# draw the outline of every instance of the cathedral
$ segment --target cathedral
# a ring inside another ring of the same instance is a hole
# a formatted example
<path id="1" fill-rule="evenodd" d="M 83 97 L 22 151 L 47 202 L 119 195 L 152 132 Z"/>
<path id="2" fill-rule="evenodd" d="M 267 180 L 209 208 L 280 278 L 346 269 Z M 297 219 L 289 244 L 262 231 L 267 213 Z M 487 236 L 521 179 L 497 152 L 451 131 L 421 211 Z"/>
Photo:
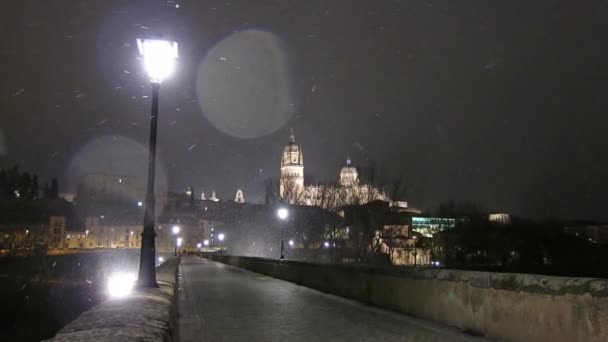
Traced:
<path id="1" fill-rule="evenodd" d="M 394 202 L 389 199 L 384 191 L 372 185 L 364 184 L 360 182 L 357 169 L 348 157 L 341 170 L 336 184 L 326 185 L 304 185 L 304 162 L 302 149 L 296 143 L 293 128 L 290 132 L 288 144 L 284 148 L 281 160 L 279 187 L 279 196 L 287 203 L 314 206 L 329 209 L 354 204 L 363 204 L 377 200 L 389 202 L 393 206 L 407 208 L 407 202 Z"/>

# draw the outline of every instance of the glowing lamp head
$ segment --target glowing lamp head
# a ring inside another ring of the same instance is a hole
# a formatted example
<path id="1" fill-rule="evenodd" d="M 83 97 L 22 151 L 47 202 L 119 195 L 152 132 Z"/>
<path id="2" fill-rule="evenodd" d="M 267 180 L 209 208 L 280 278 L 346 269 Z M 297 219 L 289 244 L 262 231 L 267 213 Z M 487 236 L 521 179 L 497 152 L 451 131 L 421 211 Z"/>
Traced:
<path id="1" fill-rule="evenodd" d="M 324 245 L 327 249 L 330 245 L 329 242 L 325 241 L 327 242 L 324 242 Z"/>
<path id="2" fill-rule="evenodd" d="M 222 233 L 221 232 L 218 236 L 218 239 L 221 241 L 223 241 L 225 237 L 226 236 Z"/>
<path id="3" fill-rule="evenodd" d="M 108 280 L 107 290 L 109 295 L 114 298 L 124 298 L 130 294 L 136 282 L 136 278 L 134 274 L 126 273 L 117 273 L 119 274 L 114 274 L 109 277 Z"/>
<path id="4" fill-rule="evenodd" d="M 283 220 L 287 219 L 288 215 L 288 210 L 285 208 L 279 208 L 277 212 L 277 216 L 282 220 Z"/>
<path id="5" fill-rule="evenodd" d="M 178 50 L 177 43 L 163 40 L 141 39 L 137 39 L 137 43 L 140 55 L 143 57 L 144 66 L 152 83 L 162 83 L 162 81 L 172 73 L 175 67 L 175 62 L 178 57 Z"/>
<path id="6" fill-rule="evenodd" d="M 204 246 L 209 246 L 209 240 L 207 239 L 203 241 Z"/>
<path id="7" fill-rule="evenodd" d="M 199 248 L 199 250 L 202 246 L 202 244 L 201 243 L 197 243 L 197 248 Z"/>
<path id="8" fill-rule="evenodd" d="M 180 227 L 176 225 L 172 227 L 172 230 L 173 234 L 178 234 L 180 231 Z"/>
<path id="9" fill-rule="evenodd" d="M 180 247 L 181 247 L 183 240 L 182 238 L 177 238 L 177 246 Z"/>
<path id="10" fill-rule="evenodd" d="M 290 245 L 288 246 L 293 246 L 294 245 L 294 241 L 293 240 L 289 240 L 288 244 Z"/>

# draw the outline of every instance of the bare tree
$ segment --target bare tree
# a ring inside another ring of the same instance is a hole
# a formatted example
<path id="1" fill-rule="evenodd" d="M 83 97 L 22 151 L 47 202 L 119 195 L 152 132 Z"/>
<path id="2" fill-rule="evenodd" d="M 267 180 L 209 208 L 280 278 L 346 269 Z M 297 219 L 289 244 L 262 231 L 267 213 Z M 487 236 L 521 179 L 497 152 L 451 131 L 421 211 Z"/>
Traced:
<path id="1" fill-rule="evenodd" d="M 305 189 L 296 182 L 296 180 L 290 177 L 285 177 L 280 179 L 280 187 L 282 188 L 282 192 L 280 195 L 282 202 L 290 204 L 295 204 L 299 205 L 301 204 L 305 204 L 306 194 Z"/>

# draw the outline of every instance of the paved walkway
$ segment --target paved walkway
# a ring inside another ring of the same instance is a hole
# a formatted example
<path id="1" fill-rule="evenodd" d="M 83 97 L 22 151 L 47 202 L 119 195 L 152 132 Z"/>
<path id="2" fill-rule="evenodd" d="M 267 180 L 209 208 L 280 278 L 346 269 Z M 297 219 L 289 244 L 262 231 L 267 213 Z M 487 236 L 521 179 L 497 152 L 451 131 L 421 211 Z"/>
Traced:
<path id="1" fill-rule="evenodd" d="M 277 279 L 196 257 L 183 257 L 179 273 L 179 336 L 181 342 L 200 341 L 246 341 L 250 342 L 265 341 L 467 341 L 484 341 L 483 339 L 464 335 L 450 328 L 384 310 L 378 309 Z"/>

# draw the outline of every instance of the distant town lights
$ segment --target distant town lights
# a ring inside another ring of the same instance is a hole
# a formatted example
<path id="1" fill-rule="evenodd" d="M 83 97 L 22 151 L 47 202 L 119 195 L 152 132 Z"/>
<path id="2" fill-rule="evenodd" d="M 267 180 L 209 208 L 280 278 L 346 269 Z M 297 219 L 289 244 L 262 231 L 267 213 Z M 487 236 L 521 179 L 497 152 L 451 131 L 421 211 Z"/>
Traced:
<path id="1" fill-rule="evenodd" d="M 164 40 L 137 39 L 137 43 L 139 52 L 143 57 L 144 66 L 149 77 L 152 83 L 162 83 L 162 81 L 172 73 L 175 67 L 175 61 L 178 57 L 178 47 L 177 43 Z"/>

